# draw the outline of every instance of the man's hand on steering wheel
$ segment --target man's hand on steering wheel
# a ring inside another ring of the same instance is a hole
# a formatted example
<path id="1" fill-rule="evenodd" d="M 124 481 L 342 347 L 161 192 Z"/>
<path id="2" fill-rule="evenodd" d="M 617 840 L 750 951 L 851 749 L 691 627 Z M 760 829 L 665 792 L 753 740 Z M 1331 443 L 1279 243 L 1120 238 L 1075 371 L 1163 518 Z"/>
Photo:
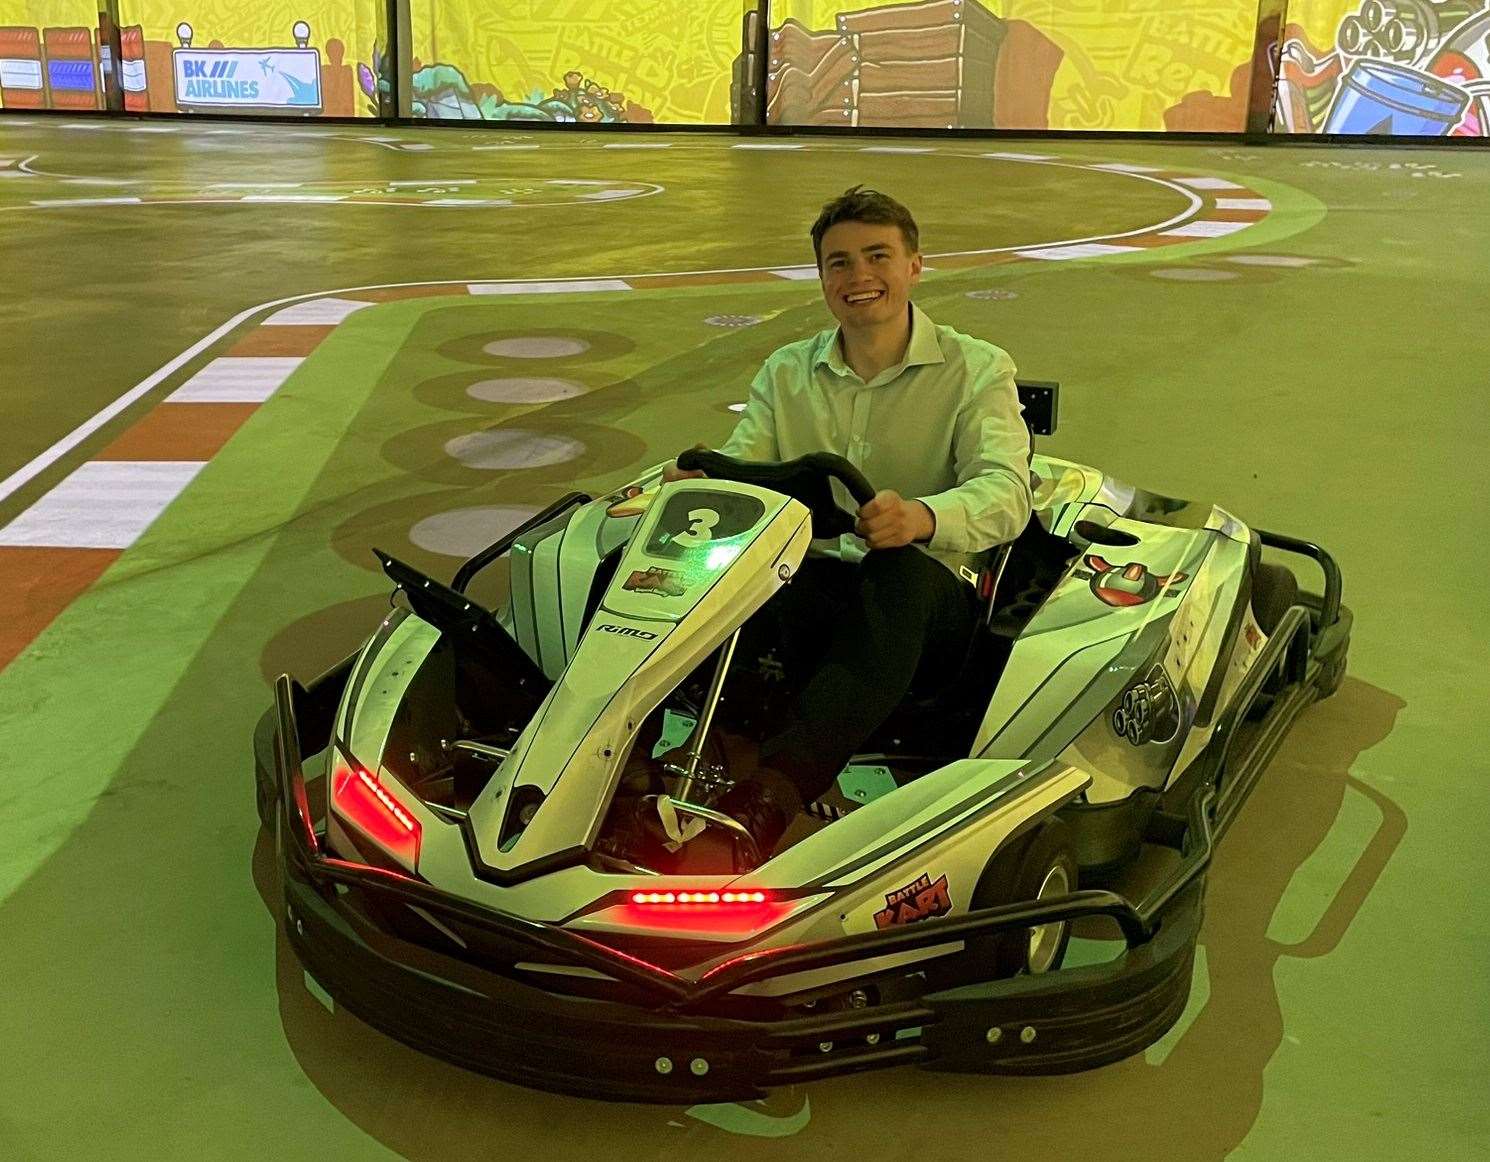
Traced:
<path id="1" fill-rule="evenodd" d="M 707 474 L 702 470 L 686 470 L 678 468 L 676 459 L 664 467 L 662 479 L 666 483 L 686 479 L 704 478 Z M 699 442 L 694 447 L 698 449 L 707 449 L 708 445 Z"/>
<path id="2" fill-rule="evenodd" d="M 906 500 L 893 490 L 879 490 L 873 499 L 859 508 L 855 528 L 858 535 L 864 538 L 871 550 L 897 548 L 915 542 L 929 542 L 935 531 L 935 518 L 929 507 L 919 500 Z"/>

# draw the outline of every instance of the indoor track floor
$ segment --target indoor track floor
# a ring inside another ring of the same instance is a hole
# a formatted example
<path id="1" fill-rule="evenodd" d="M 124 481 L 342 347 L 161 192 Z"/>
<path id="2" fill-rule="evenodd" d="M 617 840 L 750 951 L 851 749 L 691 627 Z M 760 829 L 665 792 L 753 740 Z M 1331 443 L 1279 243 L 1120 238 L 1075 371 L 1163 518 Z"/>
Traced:
<path id="1" fill-rule="evenodd" d="M 760 139 L 120 122 L 0 117 L 0 996 L 0 1158 L 489 1158 L 537 1148 L 547 1157 L 1246 1158 L 1472 1158 L 1490 1154 L 1485 821 L 1490 817 L 1482 674 L 1490 633 L 1485 520 L 1490 152 L 1083 141 Z M 276 924 L 273 856 L 254 814 L 248 739 L 281 669 L 308 676 L 346 653 L 371 627 L 389 589 L 368 549 L 374 544 L 437 574 L 571 487 L 597 492 L 697 441 L 722 440 L 756 364 L 776 346 L 826 326 L 805 231 L 822 200 L 859 181 L 895 193 L 919 216 L 930 268 L 917 299 L 937 319 L 1007 347 L 1025 376 L 1062 382 L 1060 429 L 1044 448 L 1164 493 L 1213 500 L 1260 527 L 1318 540 L 1338 557 L 1357 624 L 1344 688 L 1302 717 L 1216 858 L 1190 1007 L 1170 1035 L 1139 1057 L 1087 1074 L 1027 1081 L 892 1070 L 782 1091 L 765 1103 L 667 1108 L 589 1103 L 508 1086 L 420 1056 L 334 1009 L 304 977 Z"/>

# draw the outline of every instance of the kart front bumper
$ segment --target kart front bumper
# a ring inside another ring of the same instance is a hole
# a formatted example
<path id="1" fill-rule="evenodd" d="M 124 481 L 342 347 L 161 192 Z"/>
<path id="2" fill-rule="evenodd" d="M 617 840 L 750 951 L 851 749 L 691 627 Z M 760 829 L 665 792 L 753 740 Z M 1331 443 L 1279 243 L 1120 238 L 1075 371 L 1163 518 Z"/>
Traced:
<path id="1" fill-rule="evenodd" d="M 594 1098 L 685 1104 L 756 1099 L 772 1088 L 829 1076 L 912 1063 L 961 1072 L 1044 1074 L 1087 1069 L 1131 1055 L 1159 1038 L 1179 1018 L 1188 997 L 1202 891 L 1199 880 L 1173 904 L 1155 938 L 1107 964 L 1001 981 L 902 1003 L 763 1022 L 721 1017 L 669 1005 L 607 1002 L 558 994 L 392 936 L 334 891 L 328 894 L 286 862 L 285 914 L 290 942 L 306 970 L 337 1004 L 391 1037 L 454 1064 L 528 1086 Z"/>

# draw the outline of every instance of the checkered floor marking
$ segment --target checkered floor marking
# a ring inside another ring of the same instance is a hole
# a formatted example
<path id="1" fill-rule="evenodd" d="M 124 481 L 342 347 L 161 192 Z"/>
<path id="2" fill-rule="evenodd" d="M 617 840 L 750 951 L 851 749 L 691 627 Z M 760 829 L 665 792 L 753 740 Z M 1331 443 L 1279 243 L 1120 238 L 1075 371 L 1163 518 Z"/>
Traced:
<path id="1" fill-rule="evenodd" d="M 94 549 L 121 549 L 129 547 L 206 465 L 198 461 L 89 461 L 78 468 L 0 532 L 0 546 Z"/>
<path id="2" fill-rule="evenodd" d="M 1096 258 L 1139 251 L 1145 248 L 1139 246 L 1096 243 L 1079 244 L 1022 250 L 1015 252 L 1024 257 L 1055 261 L 1091 258 Z"/>
<path id="3" fill-rule="evenodd" d="M 353 313 L 373 305 L 365 301 L 358 301 L 334 297 L 328 297 L 295 304 L 277 311 L 264 321 L 264 325 L 312 325 L 339 324 Z"/>
<path id="4" fill-rule="evenodd" d="M 167 398 L 167 402 L 190 403 L 262 403 L 277 391 L 304 359 L 298 357 L 222 357 L 215 359 Z"/>
<path id="5" fill-rule="evenodd" d="M 613 291 L 628 291 L 633 289 L 629 283 L 620 279 L 599 279 L 593 280 L 511 282 L 469 283 L 469 292 L 474 295 L 498 295 L 556 293 L 589 293 Z"/>

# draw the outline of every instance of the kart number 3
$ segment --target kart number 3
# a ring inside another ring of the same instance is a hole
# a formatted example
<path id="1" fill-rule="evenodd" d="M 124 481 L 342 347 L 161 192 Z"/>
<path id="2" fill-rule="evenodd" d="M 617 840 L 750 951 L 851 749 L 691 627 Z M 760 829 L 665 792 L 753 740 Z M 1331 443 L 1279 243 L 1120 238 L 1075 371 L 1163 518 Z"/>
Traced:
<path id="1" fill-rule="evenodd" d="M 689 527 L 676 535 L 673 540 L 688 545 L 701 545 L 713 539 L 714 530 L 721 520 L 721 516 L 716 510 L 707 508 L 691 509 L 687 515 L 690 522 Z"/>

